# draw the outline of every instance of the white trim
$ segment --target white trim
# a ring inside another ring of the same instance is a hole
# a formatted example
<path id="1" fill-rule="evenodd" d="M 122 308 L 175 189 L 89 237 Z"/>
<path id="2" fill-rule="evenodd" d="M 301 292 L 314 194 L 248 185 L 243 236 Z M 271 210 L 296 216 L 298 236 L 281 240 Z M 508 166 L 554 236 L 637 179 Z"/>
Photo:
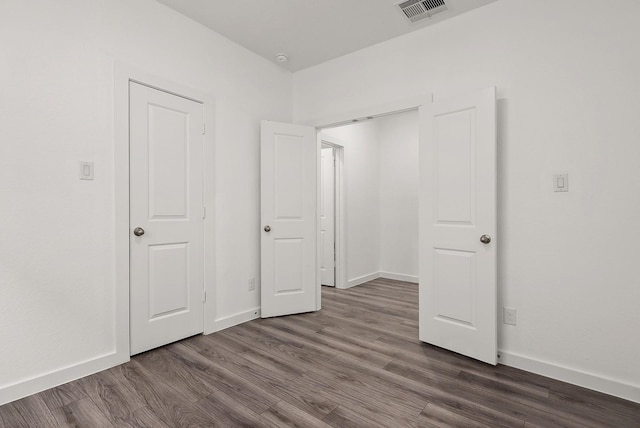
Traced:
<path id="1" fill-rule="evenodd" d="M 380 271 L 379 273 L 379 277 L 388 279 L 408 282 L 415 283 L 419 283 L 419 279 L 418 276 L 389 272 L 384 271 Z"/>
<path id="2" fill-rule="evenodd" d="M 207 133 L 203 134 L 203 159 L 204 169 L 203 178 L 204 184 L 203 201 L 207 214 L 203 223 L 204 245 L 204 288 L 208 297 L 204 305 L 204 318 L 203 325 L 204 335 L 215 330 L 215 298 L 216 294 L 215 279 L 215 208 L 214 203 L 215 173 L 214 122 L 215 118 L 214 105 L 214 97 L 203 91 L 176 83 L 122 63 L 115 62 L 115 103 L 114 185 L 115 221 L 114 227 L 115 245 L 116 308 L 116 353 L 128 359 L 130 354 L 129 343 L 129 188 L 129 81 L 134 82 L 196 101 L 203 104 L 203 115 Z"/>
<path id="3" fill-rule="evenodd" d="M 347 218 L 346 210 L 347 204 L 346 198 L 347 196 L 346 188 L 345 159 L 345 153 L 344 146 L 334 145 L 336 158 L 335 185 L 335 211 L 336 219 L 335 223 L 336 231 L 336 286 L 344 288 L 347 282 L 347 272 L 348 268 L 347 261 L 347 242 L 348 230 L 346 226 Z"/>
<path id="4" fill-rule="evenodd" d="M 500 350 L 498 354 L 500 364 L 516 368 L 569 383 L 639 403 L 640 403 L 640 386 L 630 384 L 620 380 L 575 369 L 549 362 L 506 351 Z"/>
<path id="5" fill-rule="evenodd" d="M 318 129 L 335 127 L 345 125 L 357 121 L 362 121 L 377 117 L 385 116 L 412 110 L 414 110 L 425 104 L 430 104 L 432 101 L 432 94 L 426 94 L 406 99 L 398 100 L 378 105 L 343 112 L 324 117 L 310 119 L 310 123 Z"/>
<path id="6" fill-rule="evenodd" d="M 76 364 L 59 369 L 6 386 L 0 389 L 0 406 L 25 397 L 63 384 L 98 372 L 118 365 L 124 363 L 129 360 L 129 356 L 122 357 L 115 352 L 101 356 Z"/>
<path id="7" fill-rule="evenodd" d="M 204 107 L 205 133 L 203 137 L 204 146 L 203 151 L 204 174 L 203 172 L 204 188 L 203 203 L 206 210 L 206 217 L 203 222 L 204 244 L 204 286 L 207 298 L 204 305 L 204 334 L 208 334 L 214 331 L 215 325 L 217 288 L 216 283 L 216 256 L 215 187 L 215 98 L 210 95 L 205 95 Z"/>
<path id="8" fill-rule="evenodd" d="M 242 312 L 226 317 L 216 320 L 212 332 L 220 331 L 261 317 L 261 310 L 259 307 L 246 311 Z"/>
<path id="9" fill-rule="evenodd" d="M 115 63 L 114 98 L 114 165 L 113 169 L 114 185 L 114 240 L 115 262 L 115 330 L 116 352 L 128 361 L 130 354 L 129 325 L 129 194 L 129 76 L 136 74 L 131 72 L 123 65 Z"/>
<path id="10" fill-rule="evenodd" d="M 316 172 L 315 176 L 316 184 L 316 202 L 315 217 L 316 239 L 316 261 L 315 265 L 316 273 L 316 294 L 315 298 L 316 302 L 316 311 L 321 310 L 322 302 L 321 294 L 322 292 L 321 268 L 322 262 L 321 258 L 322 250 L 321 230 L 320 223 L 321 191 L 322 180 L 320 176 L 321 172 L 321 157 L 322 141 L 320 135 L 320 131 L 316 128 L 314 130 L 316 134 L 316 150 L 315 154 L 316 158 Z"/>
<path id="11" fill-rule="evenodd" d="M 345 288 L 349 288 L 360 285 L 373 280 L 381 278 L 409 282 L 418 284 L 418 277 L 416 276 L 396 273 L 387 272 L 383 271 L 379 271 L 348 280 Z"/>
<path id="12" fill-rule="evenodd" d="M 375 272 L 373 273 L 372 273 L 355 278 L 348 280 L 346 288 L 349 288 L 360 285 L 365 283 L 376 279 L 380 277 L 379 272 Z"/>

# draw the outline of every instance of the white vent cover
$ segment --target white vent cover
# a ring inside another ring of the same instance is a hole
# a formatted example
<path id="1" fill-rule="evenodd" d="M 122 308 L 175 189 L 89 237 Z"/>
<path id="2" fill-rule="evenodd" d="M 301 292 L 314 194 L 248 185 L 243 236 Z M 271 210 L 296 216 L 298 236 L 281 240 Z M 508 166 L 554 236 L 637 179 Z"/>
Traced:
<path id="1" fill-rule="evenodd" d="M 409 0 L 399 3 L 398 6 L 405 17 L 412 22 L 416 22 L 423 19 L 428 18 L 438 13 L 446 11 L 447 7 L 444 0 Z"/>

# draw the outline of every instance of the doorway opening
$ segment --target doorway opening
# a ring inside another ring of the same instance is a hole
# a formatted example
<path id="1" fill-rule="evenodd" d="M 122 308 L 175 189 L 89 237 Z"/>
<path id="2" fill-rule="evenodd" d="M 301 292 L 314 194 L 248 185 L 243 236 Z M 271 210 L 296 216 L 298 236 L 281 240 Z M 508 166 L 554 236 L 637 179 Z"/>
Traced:
<path id="1" fill-rule="evenodd" d="M 378 278 L 384 278 L 418 283 L 418 166 L 419 116 L 417 108 L 341 125 L 322 128 L 318 134 L 321 142 L 320 195 L 320 266 L 323 285 L 331 285 L 326 279 L 326 272 L 330 262 L 326 256 L 330 249 L 330 221 L 327 217 L 331 207 L 331 168 L 328 161 L 332 149 L 336 151 L 335 212 L 336 288 L 344 289 L 359 285 Z"/>

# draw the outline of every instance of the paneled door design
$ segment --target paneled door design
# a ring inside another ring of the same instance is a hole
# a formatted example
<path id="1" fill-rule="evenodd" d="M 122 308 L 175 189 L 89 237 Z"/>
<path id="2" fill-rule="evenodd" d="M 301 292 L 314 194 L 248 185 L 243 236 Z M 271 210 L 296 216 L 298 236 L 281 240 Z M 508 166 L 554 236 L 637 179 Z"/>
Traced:
<path id="1" fill-rule="evenodd" d="M 317 282 L 317 201 L 318 145 L 314 128 L 264 120 L 261 125 L 261 312 L 262 318 L 312 311 L 316 310 Z"/>
<path id="2" fill-rule="evenodd" d="M 421 106 L 420 187 L 420 284 L 419 335 L 421 340 L 495 365 L 497 360 L 496 263 L 496 112 L 495 87 L 480 92 L 434 102 Z"/>
<path id="3" fill-rule="evenodd" d="M 130 311 L 130 338 L 132 355 L 203 332 L 203 138 L 203 104 L 159 90 L 131 82 L 130 87 Z"/>
<path id="4" fill-rule="evenodd" d="M 327 286 L 335 286 L 335 152 L 333 148 L 322 148 L 321 153 L 321 173 L 320 208 L 320 242 L 321 254 L 320 258 L 321 280 L 321 284 Z"/>

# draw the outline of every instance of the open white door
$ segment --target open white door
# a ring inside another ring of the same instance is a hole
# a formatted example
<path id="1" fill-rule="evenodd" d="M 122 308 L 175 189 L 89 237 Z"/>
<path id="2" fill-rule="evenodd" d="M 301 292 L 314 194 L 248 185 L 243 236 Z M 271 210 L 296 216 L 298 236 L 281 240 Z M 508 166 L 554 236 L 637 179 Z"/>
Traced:
<path id="1" fill-rule="evenodd" d="M 317 279 L 317 198 L 318 148 L 315 128 L 268 121 L 262 121 L 261 126 L 261 217 L 262 221 L 261 252 L 261 317 L 269 317 L 315 311 L 318 285 Z"/>
<path id="2" fill-rule="evenodd" d="M 496 212 L 496 107 L 495 88 L 489 88 L 480 92 L 434 102 L 420 107 L 421 127 L 420 156 L 420 285 L 419 332 L 420 340 L 495 365 L 497 361 Z"/>
<path id="3" fill-rule="evenodd" d="M 335 286 L 335 270 L 336 263 L 335 232 L 335 150 L 332 148 L 322 148 L 321 153 L 321 174 L 320 209 L 320 234 L 321 262 L 320 267 L 321 273 L 321 284 L 327 286 Z"/>

